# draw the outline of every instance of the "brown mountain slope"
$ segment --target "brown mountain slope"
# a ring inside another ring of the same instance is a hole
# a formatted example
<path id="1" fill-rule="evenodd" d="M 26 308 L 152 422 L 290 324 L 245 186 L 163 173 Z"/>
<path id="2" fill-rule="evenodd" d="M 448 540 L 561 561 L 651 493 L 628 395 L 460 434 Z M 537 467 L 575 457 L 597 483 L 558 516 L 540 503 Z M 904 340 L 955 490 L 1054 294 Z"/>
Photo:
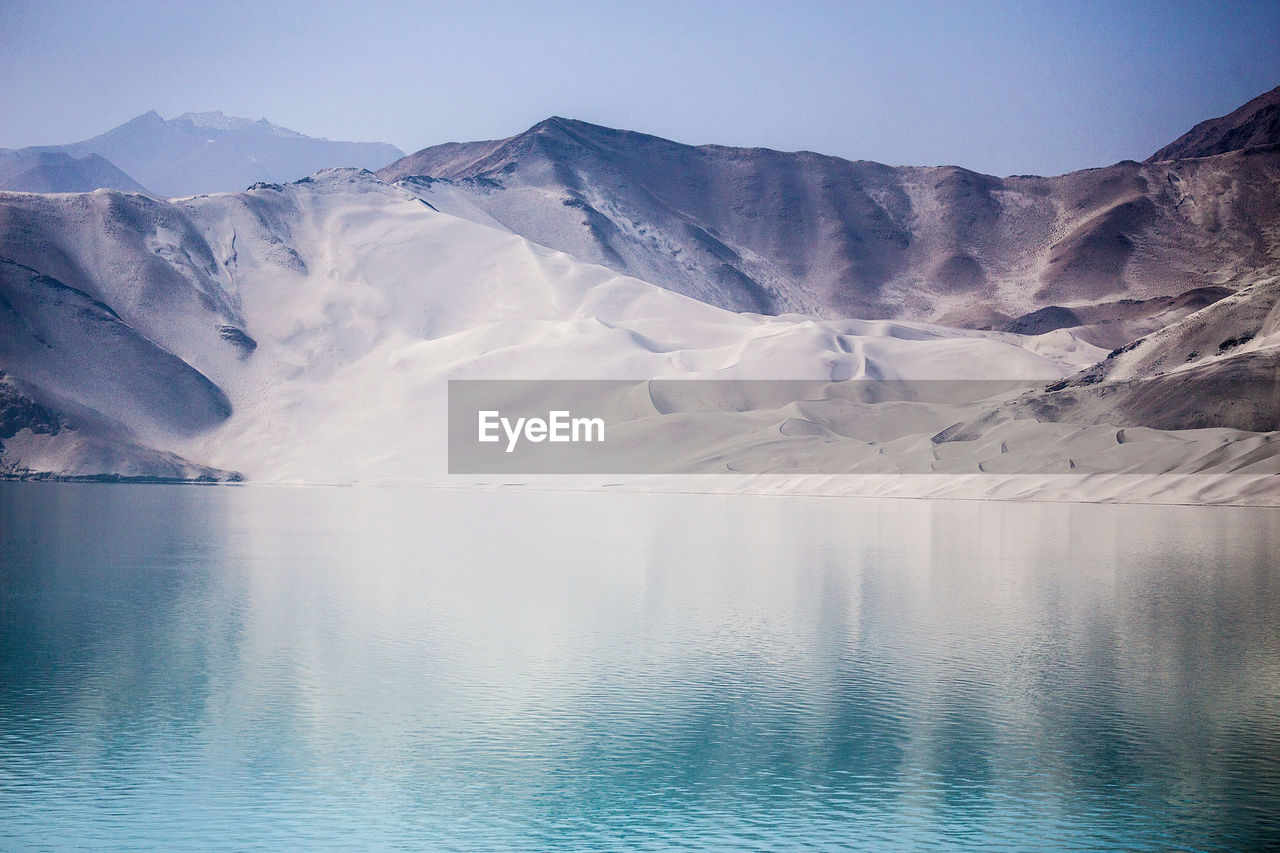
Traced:
<path id="1" fill-rule="evenodd" d="M 1261 95 L 1225 116 L 1207 120 L 1198 124 L 1190 131 L 1159 150 L 1147 160 L 1151 163 L 1170 160 L 1209 156 L 1257 146 L 1280 144 L 1280 86 Z"/>
<path id="2" fill-rule="evenodd" d="M 992 177 L 955 167 L 895 167 L 800 152 L 685 145 L 660 138 L 555 118 L 511 139 L 425 148 L 378 173 L 436 204 L 443 187 L 511 230 L 540 243 L 732 310 L 941 321 L 958 325 L 989 326 L 1050 306 L 1075 307 L 1119 300 L 1171 297 L 1205 286 L 1240 287 L 1280 262 L 1280 149 L 1259 148 L 1193 160 L 1142 164 L 1130 161 L 1054 177 Z"/>

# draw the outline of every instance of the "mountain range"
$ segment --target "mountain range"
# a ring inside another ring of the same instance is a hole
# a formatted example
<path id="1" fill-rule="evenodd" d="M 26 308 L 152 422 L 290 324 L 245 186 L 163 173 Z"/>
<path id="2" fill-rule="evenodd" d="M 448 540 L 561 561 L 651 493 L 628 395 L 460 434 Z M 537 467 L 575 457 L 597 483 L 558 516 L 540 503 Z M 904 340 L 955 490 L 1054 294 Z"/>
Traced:
<path id="1" fill-rule="evenodd" d="M 341 142 L 309 137 L 265 121 L 226 116 L 220 112 L 185 113 L 168 121 L 152 110 L 98 136 L 71 144 L 0 151 L 0 189 L 45 192 L 83 192 L 104 188 L 138 191 L 142 187 L 165 198 L 242 190 L 256 181 L 292 181 L 324 168 L 339 166 L 378 168 L 404 155 L 399 149 L 384 143 Z M 69 157 L 43 170 L 59 169 L 58 177 L 39 178 L 18 170 L 22 163 L 52 155 Z"/>
<path id="2" fill-rule="evenodd" d="M 425 186 L 443 180 L 464 191 L 483 214 L 534 241 L 732 310 L 921 320 L 977 328 L 1007 328 L 1023 315 L 1052 306 L 1176 296 L 1206 286 L 1234 287 L 1276 261 L 1267 254 L 1277 217 L 1277 158 L 1265 148 L 1280 138 L 1266 105 L 1280 99 L 1280 88 L 1256 100 L 1255 124 L 1240 123 L 1237 137 L 1256 146 L 1215 159 L 1198 157 L 1144 164 L 1130 161 L 1055 177 L 993 177 L 954 167 L 895 167 L 804 152 L 683 145 L 654 137 L 554 117 L 506 140 L 434 146 L 405 157 L 377 172 L 385 180 Z"/>
<path id="3" fill-rule="evenodd" d="M 120 476 L 289 482 L 440 481 L 446 378 L 783 378 L 831 382 L 860 378 L 906 383 L 895 401 L 719 402 L 713 411 L 642 410 L 635 439 L 664 443 L 693 467 L 774 473 L 777 464 L 862 474 L 1031 472 L 1040 478 L 1018 487 L 1018 496 L 1052 495 L 1055 473 L 1096 471 L 1088 497 L 1280 502 L 1277 372 L 1280 335 L 1280 144 L 1274 130 L 1275 90 L 1225 118 L 1202 124 L 1151 159 L 1051 177 L 991 177 L 954 167 L 895 167 L 810 154 L 694 145 L 553 117 L 509 139 L 428 147 L 379 170 L 330 169 L 293 182 L 258 180 L 248 190 L 168 200 L 113 188 L 78 194 L 0 192 L 0 468 L 8 476 Z M 1036 387 L 962 406 L 930 402 L 915 382 L 963 378 L 1033 382 Z M 678 440 L 694 424 L 719 425 L 726 405 L 758 430 L 758 439 L 703 455 Z M 1231 475 L 1230 486 L 1117 485 L 1116 475 Z M 203 132 L 266 134 L 238 120 L 205 118 Z M 893 411 L 913 433 L 893 438 L 868 427 Z M 993 494 L 992 478 L 964 479 L 973 494 Z M 961 488 L 935 476 L 921 493 Z"/>

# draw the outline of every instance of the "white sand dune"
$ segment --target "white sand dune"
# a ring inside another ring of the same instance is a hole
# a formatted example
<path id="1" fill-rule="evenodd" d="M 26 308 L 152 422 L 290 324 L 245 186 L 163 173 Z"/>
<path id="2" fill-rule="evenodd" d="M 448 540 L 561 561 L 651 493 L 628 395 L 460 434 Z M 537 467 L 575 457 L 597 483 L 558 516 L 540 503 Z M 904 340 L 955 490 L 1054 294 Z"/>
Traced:
<path id="1" fill-rule="evenodd" d="M 494 478 L 446 475 L 446 381 L 461 378 L 600 379 L 1002 380 L 1053 382 L 1087 369 L 1107 354 L 1064 329 L 1037 336 L 963 330 L 909 322 L 736 314 L 532 243 L 482 218 L 445 212 L 411 191 L 357 170 L 332 170 L 294 184 L 168 202 L 105 190 L 81 196 L 0 195 L 1 295 L 18 308 L 1 316 L 0 360 L 12 398 L 56 412 L 65 428 L 21 426 L 2 438 L 4 468 L 66 475 L 215 476 L 229 470 L 263 483 L 403 483 L 451 486 L 502 481 Z M 967 441 L 933 442 L 936 432 L 982 412 L 981 406 L 897 401 L 880 408 L 798 399 L 730 411 L 654 413 L 628 423 L 628 440 L 664 447 L 674 471 L 742 471 L 738 476 L 525 477 L 520 482 L 566 488 L 609 487 L 969 497 L 1279 503 L 1273 436 L 1236 430 L 1132 431 L 1120 442 L 1115 428 L 1005 420 Z M 707 439 L 725 417 L 750 421 L 749 441 L 736 425 L 723 446 Z M 147 402 L 177 394 L 190 401 L 175 412 Z M 877 433 L 877 418 L 892 423 L 899 437 Z M 83 369 L 96 363 L 97 379 L 86 385 Z M 85 310 L 100 318 L 85 328 Z"/>

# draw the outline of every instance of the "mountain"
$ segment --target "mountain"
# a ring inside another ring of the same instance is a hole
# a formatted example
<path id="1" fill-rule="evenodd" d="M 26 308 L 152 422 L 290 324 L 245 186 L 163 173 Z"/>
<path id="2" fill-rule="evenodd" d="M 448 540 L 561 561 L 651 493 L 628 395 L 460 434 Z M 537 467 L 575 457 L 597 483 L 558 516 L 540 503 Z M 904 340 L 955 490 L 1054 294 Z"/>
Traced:
<path id="1" fill-rule="evenodd" d="M 23 149 L 19 150 L 0 150 L 0 188 L 13 191 L 44 193 L 88 192 L 98 188 L 107 188 L 133 192 L 146 192 L 143 187 L 107 160 L 96 154 L 88 154 L 78 158 L 63 152 Z"/>
<path id="2" fill-rule="evenodd" d="M 623 379 L 622 389 L 579 398 L 618 413 L 621 446 L 648 450 L 656 472 L 739 472 L 773 479 L 727 479 L 722 487 L 829 493 L 1280 503 L 1280 155 L 1272 145 L 1144 165 L 1131 162 L 1054 177 L 993 178 L 954 167 L 893 167 L 810 154 L 685 145 L 555 118 L 511 139 L 430 148 L 381 171 L 329 169 L 290 183 L 256 183 L 245 191 L 169 199 L 103 189 L 81 194 L 0 193 L 0 475 L 459 484 L 447 474 L 449 379 Z M 729 383 L 672 390 L 660 379 L 799 380 L 762 391 Z M 221 118 L 228 134 L 244 132 L 243 120 Z"/>
<path id="3" fill-rule="evenodd" d="M 62 152 L 78 158 L 96 154 L 110 161 L 153 192 L 168 197 L 241 190 L 258 181 L 274 182 L 298 179 L 326 167 L 377 168 L 403 155 L 399 149 L 384 143 L 341 142 L 308 137 L 265 121 L 225 116 L 221 112 L 187 113 L 167 121 L 153 110 L 94 138 L 68 145 L 22 150 L 41 152 Z"/>
<path id="4" fill-rule="evenodd" d="M 801 152 L 690 145 L 555 117 L 507 140 L 435 145 L 380 169 L 380 176 L 445 207 L 465 197 L 459 215 L 480 216 L 539 243 L 731 310 L 919 320 L 974 327 L 1003 328 L 1038 310 L 1166 298 L 1207 287 L 1239 288 L 1261 271 L 1276 269 L 1280 153 L 1264 148 L 1193 160 L 1141 164 L 1130 161 L 1054 177 L 991 177 L 956 167 L 897 167 Z"/>
<path id="5" fill-rule="evenodd" d="M 974 422 L 989 403 L 939 398 L 929 390 L 940 380 L 982 379 L 1053 387 L 1099 362 L 1106 352 L 1061 329 L 1037 335 L 957 329 L 895 320 L 840 320 L 736 314 L 535 244 L 500 227 L 444 212 L 412 192 L 357 170 L 330 170 L 288 185 L 260 184 L 245 192 L 169 201 L 105 190 L 81 195 L 0 194 L 0 471 L 6 474 L 207 479 L 247 478 L 256 482 L 452 482 L 445 473 L 447 380 L 463 378 L 632 379 L 612 406 L 631 412 L 622 428 L 628 442 L 657 450 L 661 471 L 756 471 L 784 490 L 893 489 L 893 493 L 1008 496 L 1011 480 L 976 475 L 1007 469 L 1020 496 L 1065 494 L 1053 478 L 1070 470 L 1196 473 L 1199 499 L 1205 499 L 1204 472 L 1238 478 L 1213 499 L 1274 502 L 1280 442 L 1219 425 L 1194 434 L 1135 428 L 1117 456 L 1114 426 L 1041 423 L 1026 417 L 980 425 L 970 436 L 934 442 L 952 424 Z M 650 386 L 649 379 L 803 379 L 794 397 L 762 397 L 728 386 L 713 399 L 687 398 Z M 1131 480 L 1073 478 L 1065 495 L 1177 498 L 1189 493 L 1162 483 L 1139 487 Z M 1274 357 L 1273 339 L 1252 345 L 1256 356 Z M 871 479 L 812 478 L 837 470 Z"/>
<path id="6" fill-rule="evenodd" d="M 1188 132 L 1152 155 L 1147 162 L 1152 163 L 1171 160 L 1204 157 L 1254 147 L 1280 144 L 1280 86 L 1259 96 L 1227 115 L 1199 123 Z"/>
<path id="7" fill-rule="evenodd" d="M 131 441 L 107 471 L 139 471 L 136 447 L 198 460 L 205 469 L 239 470 L 257 480 L 372 478 L 438 472 L 435 423 L 443 416 L 443 380 L 450 375 L 611 376 L 714 375 L 827 379 L 834 375 L 954 375 L 959 355 L 998 365 L 1002 377 L 1053 379 L 1092 360 L 1093 348 L 1071 345 L 1064 364 L 1026 347 L 1015 337 L 866 325 L 815 327 L 811 321 L 745 318 L 534 245 L 518 236 L 445 214 L 366 172 L 339 169 L 289 185 L 261 185 L 247 192 L 171 202 L 107 191 L 67 196 L 0 194 L 0 364 L 11 382 L 14 411 L 35 419 L 25 444 L 6 441 L 11 467 L 21 459 L 57 459 L 62 471 L 85 472 L 78 443 L 61 459 L 50 447 L 72 438 L 126 435 Z M 850 343 L 859 334 L 872 338 L 865 347 Z M 51 434 L 49 423 L 73 426 Z"/>
<path id="8" fill-rule="evenodd" d="M 1263 434 L 1263 441 L 1252 451 L 1258 458 L 1271 454 L 1270 445 L 1280 430 L 1280 277 L 1264 279 L 1111 352 L 1106 358 L 1072 376 L 993 407 L 966 422 L 955 424 L 933 438 L 939 444 L 987 439 L 1003 425 L 1021 422 L 1068 424 L 1077 429 L 1083 426 L 1142 426 L 1162 430 L 1201 430 L 1225 427 Z M 1127 440 L 1123 428 L 1115 436 L 1117 446 Z"/>

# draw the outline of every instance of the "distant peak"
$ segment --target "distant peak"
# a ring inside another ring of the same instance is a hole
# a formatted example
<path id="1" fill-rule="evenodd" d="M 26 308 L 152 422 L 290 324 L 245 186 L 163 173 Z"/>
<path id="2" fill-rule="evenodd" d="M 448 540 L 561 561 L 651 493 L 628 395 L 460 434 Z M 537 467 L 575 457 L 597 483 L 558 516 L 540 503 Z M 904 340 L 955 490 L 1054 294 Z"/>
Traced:
<path id="1" fill-rule="evenodd" d="M 558 116 L 551 116 L 532 126 L 527 132 L 531 133 L 548 130 L 580 129 L 597 128 L 597 126 L 579 120 Z"/>
<path id="2" fill-rule="evenodd" d="M 585 121 L 558 116 L 552 116 L 537 123 L 516 138 L 533 138 L 555 136 L 581 144 L 598 144 L 603 141 L 625 137 L 641 138 L 645 135 L 594 124 Z"/>
<path id="3" fill-rule="evenodd" d="M 181 124 L 204 131 L 234 132 L 247 130 L 256 133 L 295 138 L 305 138 L 304 134 L 276 125 L 264 118 L 254 119 L 227 115 L 220 110 L 199 112 L 186 112 L 170 120 L 168 124 Z"/>
<path id="4" fill-rule="evenodd" d="M 225 115 L 222 111 L 208 111 L 206 112 L 186 112 L 176 117 L 173 121 L 178 122 L 188 122 L 198 128 L 221 130 L 237 130 L 256 123 L 250 119 Z"/>
<path id="5" fill-rule="evenodd" d="M 126 125 L 164 124 L 165 120 L 156 110 L 152 109 L 129 120 Z"/>

